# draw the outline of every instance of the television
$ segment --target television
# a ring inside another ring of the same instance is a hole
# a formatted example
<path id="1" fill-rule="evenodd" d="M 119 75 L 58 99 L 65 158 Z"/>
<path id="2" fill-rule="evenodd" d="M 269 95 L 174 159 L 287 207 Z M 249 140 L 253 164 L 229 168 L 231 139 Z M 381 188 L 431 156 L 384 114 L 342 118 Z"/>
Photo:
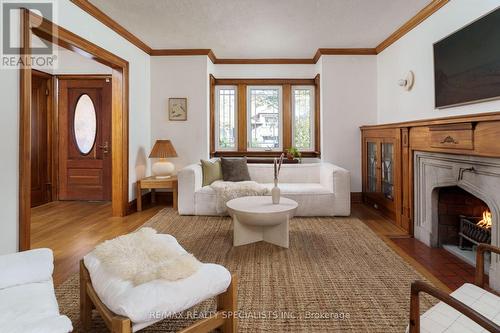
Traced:
<path id="1" fill-rule="evenodd" d="M 500 98 L 500 7 L 492 12 L 458 31 L 434 44 L 435 107 L 442 108 Z"/>

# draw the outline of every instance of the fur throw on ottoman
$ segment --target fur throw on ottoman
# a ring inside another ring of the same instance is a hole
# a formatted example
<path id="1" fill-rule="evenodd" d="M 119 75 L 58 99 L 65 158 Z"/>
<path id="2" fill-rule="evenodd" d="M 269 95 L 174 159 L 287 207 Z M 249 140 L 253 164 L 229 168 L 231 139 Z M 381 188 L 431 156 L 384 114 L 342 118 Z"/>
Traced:
<path id="1" fill-rule="evenodd" d="M 153 228 L 141 228 L 136 232 L 118 237 L 114 239 L 106 241 L 98 246 L 93 250 L 93 254 L 99 259 L 105 269 L 115 276 L 125 280 L 131 281 L 135 285 L 141 284 L 157 279 L 173 281 L 189 277 L 197 271 L 201 264 L 192 254 L 180 251 L 177 245 L 167 242 Z"/>

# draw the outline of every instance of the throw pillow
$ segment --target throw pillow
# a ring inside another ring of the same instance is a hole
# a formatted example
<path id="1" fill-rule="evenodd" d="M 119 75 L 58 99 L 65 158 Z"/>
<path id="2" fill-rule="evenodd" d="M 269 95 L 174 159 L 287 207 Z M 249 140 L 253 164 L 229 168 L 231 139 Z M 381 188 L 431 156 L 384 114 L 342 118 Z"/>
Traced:
<path id="1" fill-rule="evenodd" d="M 251 179 L 249 173 L 246 156 L 243 158 L 221 158 L 222 173 L 224 181 L 235 181 L 233 182 L 242 181 L 250 181 Z"/>
<path id="2" fill-rule="evenodd" d="M 203 181 L 201 185 L 206 186 L 212 184 L 214 181 L 223 179 L 222 174 L 221 164 L 220 160 L 211 161 L 209 160 L 200 160 L 202 168 Z"/>

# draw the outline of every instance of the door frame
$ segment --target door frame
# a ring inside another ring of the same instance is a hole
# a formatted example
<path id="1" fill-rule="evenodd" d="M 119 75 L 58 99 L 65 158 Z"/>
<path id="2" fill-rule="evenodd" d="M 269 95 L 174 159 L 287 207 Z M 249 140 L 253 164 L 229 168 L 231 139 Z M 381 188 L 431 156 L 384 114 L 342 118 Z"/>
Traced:
<path id="1" fill-rule="evenodd" d="M 129 76 L 129 62 L 79 36 L 26 9 L 22 9 L 21 16 L 21 59 L 25 65 L 20 67 L 20 121 L 19 156 L 19 250 L 25 250 L 30 249 L 31 199 L 31 120 L 31 80 L 32 70 L 30 65 L 31 49 L 31 38 L 34 34 L 48 41 L 75 52 L 83 56 L 99 62 L 112 68 L 112 168 L 112 215 L 119 217 L 126 215 L 128 202 L 128 162 L 129 146 L 128 142 Z"/>

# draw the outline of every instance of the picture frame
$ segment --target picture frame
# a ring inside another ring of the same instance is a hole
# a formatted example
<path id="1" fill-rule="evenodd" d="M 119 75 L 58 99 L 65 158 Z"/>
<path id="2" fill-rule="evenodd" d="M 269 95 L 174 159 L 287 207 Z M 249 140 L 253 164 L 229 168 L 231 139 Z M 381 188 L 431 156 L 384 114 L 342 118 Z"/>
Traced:
<path id="1" fill-rule="evenodd" d="M 177 98 L 169 98 L 168 103 L 168 110 L 169 120 L 172 121 L 186 121 L 187 119 L 187 98 L 179 98 L 175 97 Z"/>

